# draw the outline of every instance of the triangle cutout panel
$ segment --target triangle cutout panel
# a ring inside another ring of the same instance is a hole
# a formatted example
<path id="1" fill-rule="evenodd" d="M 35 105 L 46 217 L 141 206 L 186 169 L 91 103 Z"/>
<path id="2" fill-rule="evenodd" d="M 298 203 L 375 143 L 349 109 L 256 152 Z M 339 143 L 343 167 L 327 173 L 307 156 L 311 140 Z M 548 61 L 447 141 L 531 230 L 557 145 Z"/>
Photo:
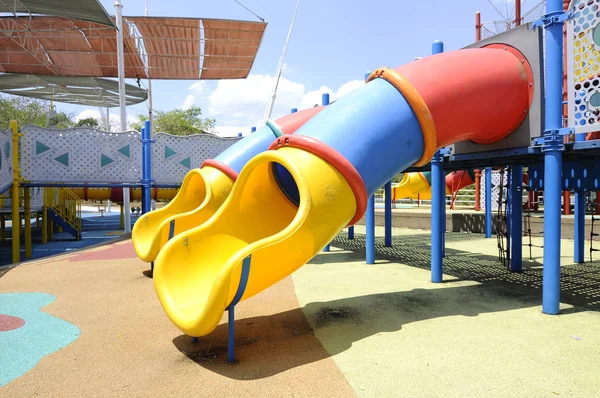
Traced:
<path id="1" fill-rule="evenodd" d="M 114 160 L 107 156 L 103 154 L 101 154 L 101 167 L 104 167 L 109 164 L 114 162 Z"/>
<path id="2" fill-rule="evenodd" d="M 129 158 L 130 156 L 130 146 L 129 144 L 117 150 L 120 153 Z"/>
<path id="3" fill-rule="evenodd" d="M 189 169 L 191 168 L 191 159 L 192 158 L 188 157 L 187 158 L 179 162 L 180 164 Z"/>
<path id="4" fill-rule="evenodd" d="M 36 140 L 35 146 L 36 148 L 35 153 L 36 151 L 36 155 L 38 155 L 51 149 L 49 147 L 41 142 Z"/>
<path id="5" fill-rule="evenodd" d="M 53 159 L 60 163 L 68 167 L 69 165 L 69 153 L 67 152 Z"/>
<path id="6" fill-rule="evenodd" d="M 173 156 L 177 153 L 174 150 L 169 147 L 165 145 L 164 159 L 168 159 L 168 158 Z"/>

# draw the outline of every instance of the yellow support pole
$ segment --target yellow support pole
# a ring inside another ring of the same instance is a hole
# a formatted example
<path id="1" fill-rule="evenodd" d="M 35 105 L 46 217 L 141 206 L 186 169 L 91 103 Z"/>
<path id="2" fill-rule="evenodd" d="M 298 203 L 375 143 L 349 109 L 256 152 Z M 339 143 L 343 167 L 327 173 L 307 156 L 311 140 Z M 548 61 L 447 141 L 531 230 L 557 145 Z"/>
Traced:
<path id="1" fill-rule="evenodd" d="M 54 228 L 54 223 L 50 218 L 48 221 L 48 238 L 49 240 L 53 240 Z"/>
<path id="2" fill-rule="evenodd" d="M 120 206 L 120 229 L 123 230 L 125 229 L 124 214 L 124 206 L 122 203 Z"/>
<path id="3" fill-rule="evenodd" d="M 48 220 L 47 209 L 45 205 L 43 206 L 42 217 L 42 244 L 44 244 L 48 243 Z"/>
<path id="4" fill-rule="evenodd" d="M 18 132 L 16 120 L 11 120 L 10 125 L 12 132 L 13 181 L 11 192 L 12 204 L 12 239 L 13 263 L 17 263 L 20 262 L 20 224 L 19 201 L 20 170 L 19 167 L 19 138 L 20 134 Z"/>
<path id="5" fill-rule="evenodd" d="M 31 213 L 30 188 L 25 186 L 24 191 L 24 229 L 25 251 L 25 258 L 32 258 L 32 245 L 31 222 Z"/>

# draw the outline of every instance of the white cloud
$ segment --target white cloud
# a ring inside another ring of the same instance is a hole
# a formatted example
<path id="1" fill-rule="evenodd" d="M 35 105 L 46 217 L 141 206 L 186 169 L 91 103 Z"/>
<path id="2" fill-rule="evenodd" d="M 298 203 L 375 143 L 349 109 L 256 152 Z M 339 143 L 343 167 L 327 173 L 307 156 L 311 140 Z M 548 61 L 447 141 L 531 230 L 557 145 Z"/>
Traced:
<path id="1" fill-rule="evenodd" d="M 215 129 L 219 135 L 234 136 L 240 131 L 245 135 L 249 134 L 250 126 L 258 127 L 262 124 L 267 104 L 271 95 L 275 79 L 272 75 L 262 74 L 250 75 L 246 79 L 234 80 L 219 80 L 212 92 L 204 81 L 197 82 L 189 86 L 190 93 L 186 98 L 184 104 L 192 103 L 200 106 L 203 110 L 203 116 L 216 119 L 217 125 Z M 276 119 L 289 113 L 292 108 L 304 109 L 309 108 L 321 103 L 323 93 L 330 93 L 330 102 L 338 99 L 365 83 L 360 80 L 355 80 L 342 84 L 336 91 L 326 86 L 307 92 L 304 84 L 298 83 L 282 77 L 279 82 L 276 99 L 271 118 Z"/>
<path id="2" fill-rule="evenodd" d="M 191 108 L 195 103 L 195 99 L 194 95 L 190 94 L 188 94 L 185 99 L 183 104 L 182 107 L 183 110 L 187 110 Z"/>

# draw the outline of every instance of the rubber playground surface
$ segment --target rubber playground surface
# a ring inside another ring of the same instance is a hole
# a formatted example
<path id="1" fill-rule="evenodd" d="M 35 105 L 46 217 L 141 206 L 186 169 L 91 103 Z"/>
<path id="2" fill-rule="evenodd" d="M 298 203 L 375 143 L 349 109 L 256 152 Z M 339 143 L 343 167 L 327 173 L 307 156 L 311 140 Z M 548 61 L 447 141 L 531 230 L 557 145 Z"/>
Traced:
<path id="1" fill-rule="evenodd" d="M 14 397 L 29 396 L 73 397 L 90 396 L 249 396 L 474 397 L 491 396 L 514 397 L 594 397 L 600 388 L 600 282 L 599 263 L 571 264 L 572 242 L 564 241 L 562 315 L 548 316 L 541 314 L 541 249 L 533 248 L 533 259 L 521 274 L 509 274 L 497 260 L 495 239 L 484 239 L 475 234 L 447 233 L 444 284 L 429 283 L 429 236 L 427 231 L 395 230 L 394 247 L 384 248 L 382 238 L 377 241 L 378 263 L 365 265 L 361 230 L 357 226 L 357 239 L 349 242 L 342 233 L 333 243 L 332 252 L 320 254 L 290 277 L 236 307 L 236 364 L 226 363 L 226 322 L 195 344 L 168 320 L 156 297 L 146 264 L 137 259 L 129 239 L 34 261 L 0 272 L 0 396 Z"/>

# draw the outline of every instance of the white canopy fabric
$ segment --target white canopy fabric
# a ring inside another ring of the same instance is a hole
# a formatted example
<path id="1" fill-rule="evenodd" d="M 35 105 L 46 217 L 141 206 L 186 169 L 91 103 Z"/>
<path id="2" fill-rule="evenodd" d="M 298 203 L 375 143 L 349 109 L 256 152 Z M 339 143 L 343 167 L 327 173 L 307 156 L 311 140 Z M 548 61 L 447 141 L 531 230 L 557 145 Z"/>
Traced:
<path id="1" fill-rule="evenodd" d="M 110 108 L 119 106 L 119 92 L 118 81 L 109 79 L 89 77 L 69 77 L 45 75 L 44 76 L 20 74 L 0 74 L 0 92 L 15 95 L 66 103 L 88 106 Z M 127 105 L 132 105 L 146 101 L 148 94 L 147 90 L 127 84 L 125 92 Z"/>

